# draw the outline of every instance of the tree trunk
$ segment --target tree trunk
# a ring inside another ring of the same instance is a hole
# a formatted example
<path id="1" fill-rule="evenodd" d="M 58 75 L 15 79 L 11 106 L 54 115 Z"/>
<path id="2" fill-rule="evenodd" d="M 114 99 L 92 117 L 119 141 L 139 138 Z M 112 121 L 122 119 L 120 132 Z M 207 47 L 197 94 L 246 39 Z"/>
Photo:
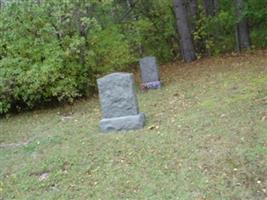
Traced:
<path id="1" fill-rule="evenodd" d="M 238 21 L 236 25 L 236 35 L 237 47 L 238 51 L 240 51 L 244 49 L 249 49 L 250 47 L 249 29 L 248 25 L 248 21 L 246 17 L 245 15 L 244 17 L 244 1 L 242 0 L 235 0 L 236 6 L 236 15 L 238 19 Z"/>
<path id="2" fill-rule="evenodd" d="M 186 62 L 190 62 L 196 60 L 196 54 L 193 46 L 192 35 L 191 37 L 189 22 L 187 16 L 186 8 L 183 0 L 173 0 L 175 14 L 176 16 L 176 21 L 177 27 L 180 37 L 180 43 L 181 53 L 183 58 Z"/>
<path id="3" fill-rule="evenodd" d="M 218 11 L 219 7 L 218 0 L 203 0 L 204 6 L 205 11 L 207 16 L 215 16 Z"/>
<path id="4" fill-rule="evenodd" d="M 196 18 L 197 16 L 198 5 L 197 4 L 197 0 L 188 0 L 189 10 L 190 15 L 192 18 Z"/>
<path id="5" fill-rule="evenodd" d="M 198 9 L 197 0 L 187 0 L 187 9 L 188 17 L 190 25 L 190 32 L 193 33 L 195 32 L 196 28 L 196 22 Z"/>

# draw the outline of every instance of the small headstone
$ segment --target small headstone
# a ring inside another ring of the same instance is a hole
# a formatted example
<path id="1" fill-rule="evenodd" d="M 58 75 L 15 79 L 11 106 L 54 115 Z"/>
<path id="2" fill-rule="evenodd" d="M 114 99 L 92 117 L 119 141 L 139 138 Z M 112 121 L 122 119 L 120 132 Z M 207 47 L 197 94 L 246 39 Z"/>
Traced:
<path id="1" fill-rule="evenodd" d="M 142 89 L 156 89 L 161 87 L 160 77 L 159 74 L 159 70 L 156 58 L 155 57 L 149 56 L 150 57 L 145 57 L 141 59 L 140 60 L 140 67 L 142 83 L 141 86 Z"/>
<path id="2" fill-rule="evenodd" d="M 116 131 L 127 130 L 139 129 L 144 127 L 145 117 L 143 113 L 139 113 L 139 109 L 135 91 L 134 83 L 133 74 L 125 73 L 113 73 L 97 80 L 98 87 L 99 91 L 100 100 L 103 116 L 103 118 L 100 122 L 100 129 L 104 132 Z"/>

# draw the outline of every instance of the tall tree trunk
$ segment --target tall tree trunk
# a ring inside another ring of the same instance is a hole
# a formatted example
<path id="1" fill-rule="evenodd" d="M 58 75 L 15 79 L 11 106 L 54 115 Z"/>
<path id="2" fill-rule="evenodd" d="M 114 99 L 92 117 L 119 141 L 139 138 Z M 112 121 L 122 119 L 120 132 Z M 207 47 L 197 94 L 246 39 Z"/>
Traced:
<path id="1" fill-rule="evenodd" d="M 218 0 L 203 0 L 204 6 L 205 11 L 207 16 L 215 16 L 218 11 L 219 7 Z"/>
<path id="2" fill-rule="evenodd" d="M 194 33 L 196 29 L 196 22 L 198 9 L 197 0 L 187 0 L 188 7 L 187 5 L 188 13 L 187 11 L 188 15 L 188 18 L 190 22 L 190 27 L 191 33 Z"/>
<path id="3" fill-rule="evenodd" d="M 176 16 L 176 21 L 177 27 L 180 37 L 180 45 L 181 51 L 183 58 L 186 62 L 190 62 L 195 60 L 196 59 L 196 55 L 195 50 L 193 46 L 192 35 L 191 37 L 190 28 L 189 21 L 188 21 L 186 9 L 185 4 L 183 0 L 173 0 L 175 14 Z"/>
<path id="4" fill-rule="evenodd" d="M 244 16 L 244 0 L 235 0 L 236 6 L 236 15 L 238 19 L 238 21 L 236 25 L 236 35 L 237 47 L 238 51 L 240 51 L 244 49 L 249 49 L 250 47 L 250 41 L 249 32 L 248 21 L 246 16 Z"/>
<path id="5" fill-rule="evenodd" d="M 188 0 L 189 10 L 190 16 L 194 18 L 198 17 L 197 16 L 198 5 L 197 4 L 197 0 Z"/>

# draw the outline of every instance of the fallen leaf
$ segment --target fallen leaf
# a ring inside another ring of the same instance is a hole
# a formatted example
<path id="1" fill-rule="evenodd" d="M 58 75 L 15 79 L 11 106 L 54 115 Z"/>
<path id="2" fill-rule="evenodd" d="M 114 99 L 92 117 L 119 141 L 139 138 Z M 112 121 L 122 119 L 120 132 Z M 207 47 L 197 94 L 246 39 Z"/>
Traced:
<path id="1" fill-rule="evenodd" d="M 159 126 L 157 125 L 152 125 L 148 127 L 149 130 L 158 129 L 159 129 Z"/>
<path id="2" fill-rule="evenodd" d="M 38 180 L 41 181 L 47 180 L 49 176 L 49 173 L 44 173 L 40 175 Z"/>

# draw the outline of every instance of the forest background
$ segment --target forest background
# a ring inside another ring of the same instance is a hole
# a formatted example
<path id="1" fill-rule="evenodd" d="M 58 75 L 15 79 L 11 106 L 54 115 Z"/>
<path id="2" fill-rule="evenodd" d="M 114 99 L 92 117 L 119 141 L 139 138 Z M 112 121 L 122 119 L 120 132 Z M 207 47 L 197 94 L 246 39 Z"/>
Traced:
<path id="1" fill-rule="evenodd" d="M 129 71 L 137 64 L 139 57 L 150 55 L 156 56 L 161 63 L 165 63 L 180 59 L 186 62 L 191 62 L 199 58 L 247 50 L 261 49 L 267 47 L 267 0 L 261 0 L 160 0 L 73 0 L 0 0 L 0 114 L 27 109 L 53 102 L 72 102 L 78 98 L 94 95 L 96 88 L 96 79 L 101 75 L 115 71 Z"/>

